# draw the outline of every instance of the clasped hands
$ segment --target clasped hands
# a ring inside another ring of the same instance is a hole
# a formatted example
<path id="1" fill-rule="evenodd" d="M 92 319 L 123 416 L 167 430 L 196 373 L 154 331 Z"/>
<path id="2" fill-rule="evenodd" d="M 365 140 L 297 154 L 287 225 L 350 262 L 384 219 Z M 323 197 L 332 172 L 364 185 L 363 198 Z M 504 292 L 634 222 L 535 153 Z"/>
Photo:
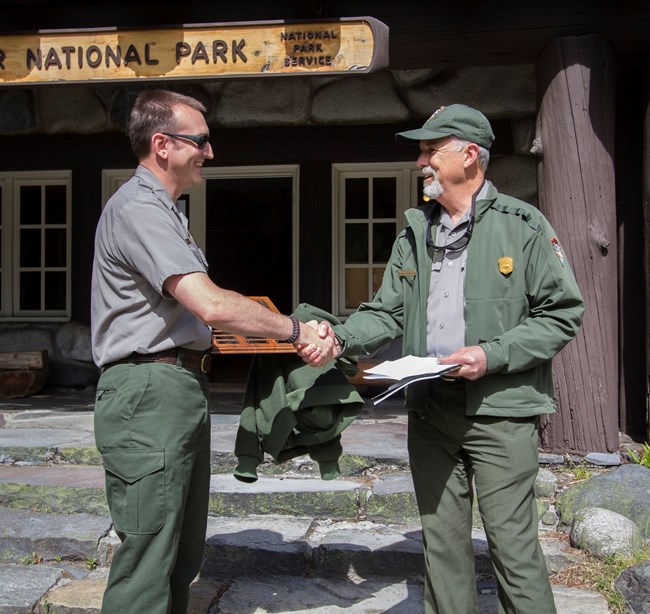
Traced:
<path id="1" fill-rule="evenodd" d="M 301 324 L 301 333 L 299 338 L 294 345 L 299 355 L 309 366 L 316 367 L 323 366 L 338 356 L 341 351 L 341 347 L 329 322 L 323 321 L 319 323 L 315 320 Z"/>

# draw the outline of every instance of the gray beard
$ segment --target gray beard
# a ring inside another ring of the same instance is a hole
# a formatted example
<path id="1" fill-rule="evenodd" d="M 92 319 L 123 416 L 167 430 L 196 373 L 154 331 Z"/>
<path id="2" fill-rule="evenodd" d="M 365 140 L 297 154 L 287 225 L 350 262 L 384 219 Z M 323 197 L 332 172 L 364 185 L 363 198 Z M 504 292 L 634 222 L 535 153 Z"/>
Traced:
<path id="1" fill-rule="evenodd" d="M 423 186 L 423 194 L 433 201 L 440 197 L 443 193 L 444 189 L 438 180 L 435 177 L 432 182 Z"/>

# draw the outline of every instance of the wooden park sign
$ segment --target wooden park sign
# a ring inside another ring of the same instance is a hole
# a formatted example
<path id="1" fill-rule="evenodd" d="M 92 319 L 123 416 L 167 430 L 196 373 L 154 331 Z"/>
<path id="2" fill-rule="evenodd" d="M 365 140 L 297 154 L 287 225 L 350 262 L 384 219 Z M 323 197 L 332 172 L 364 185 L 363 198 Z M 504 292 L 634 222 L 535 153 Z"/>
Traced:
<path id="1" fill-rule="evenodd" d="M 42 31 L 32 34 L 0 35 L 0 84 L 11 85 L 63 82 L 181 79 L 306 74 L 361 73 L 373 71 L 388 66 L 388 27 L 373 17 L 360 17 L 321 22 L 308 21 L 299 23 L 279 21 L 182 26 L 175 28 L 140 30 L 103 29 L 92 30 Z"/>

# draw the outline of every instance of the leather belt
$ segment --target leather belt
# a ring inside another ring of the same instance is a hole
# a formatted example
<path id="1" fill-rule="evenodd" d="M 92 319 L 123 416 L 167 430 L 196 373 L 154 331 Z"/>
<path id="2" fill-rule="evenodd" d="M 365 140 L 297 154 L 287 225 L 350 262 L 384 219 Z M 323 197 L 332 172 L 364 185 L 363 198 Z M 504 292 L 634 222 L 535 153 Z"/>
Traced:
<path id="1" fill-rule="evenodd" d="M 211 354 L 210 350 L 203 352 L 195 351 L 182 348 L 175 348 L 155 353 L 145 354 L 134 352 L 129 356 L 106 365 L 108 367 L 118 364 L 139 363 L 161 363 L 180 366 L 187 369 L 197 370 L 204 374 L 210 372 L 211 360 Z"/>

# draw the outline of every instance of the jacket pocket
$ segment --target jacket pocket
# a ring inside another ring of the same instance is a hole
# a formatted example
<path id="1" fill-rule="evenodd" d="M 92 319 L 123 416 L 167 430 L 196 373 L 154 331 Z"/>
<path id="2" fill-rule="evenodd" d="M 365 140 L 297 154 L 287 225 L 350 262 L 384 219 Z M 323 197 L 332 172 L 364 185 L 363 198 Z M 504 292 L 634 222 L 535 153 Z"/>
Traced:
<path id="1" fill-rule="evenodd" d="M 165 522 L 165 461 L 163 449 L 147 448 L 123 448 L 119 449 L 103 449 L 102 454 L 104 467 L 106 474 L 106 495 L 116 531 L 135 534 L 153 534 L 160 530 Z"/>

